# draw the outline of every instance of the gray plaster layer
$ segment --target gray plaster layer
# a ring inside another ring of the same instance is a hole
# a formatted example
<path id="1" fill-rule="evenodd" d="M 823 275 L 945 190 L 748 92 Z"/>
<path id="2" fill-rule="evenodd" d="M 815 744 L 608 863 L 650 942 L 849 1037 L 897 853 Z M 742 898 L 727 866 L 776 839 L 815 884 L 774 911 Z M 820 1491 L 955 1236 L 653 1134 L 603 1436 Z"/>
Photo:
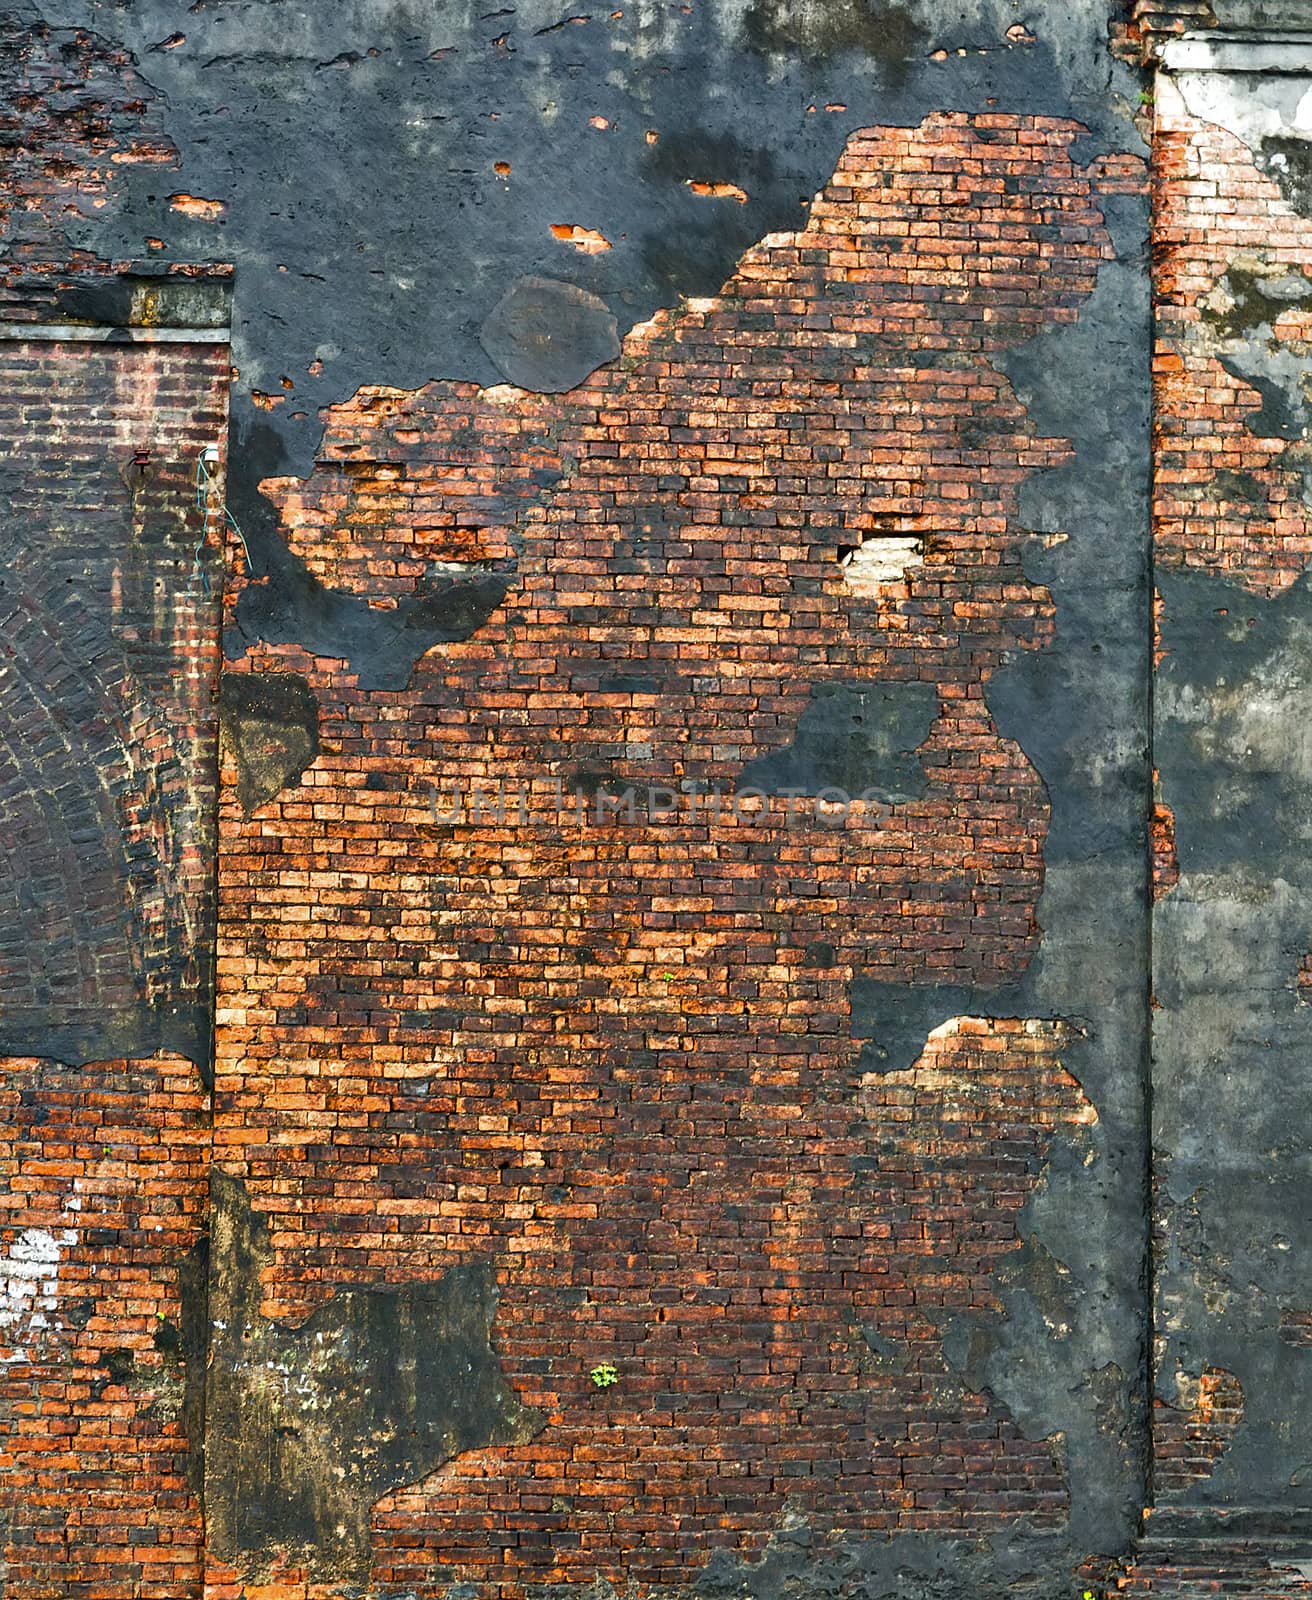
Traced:
<path id="1" fill-rule="evenodd" d="M 1031 414 L 1045 430 L 1073 439 L 1078 457 L 1073 465 L 1032 480 L 1022 494 L 1022 512 L 1036 532 L 1070 532 L 1067 543 L 1037 546 L 1026 573 L 1049 584 L 1057 605 L 1057 642 L 1049 653 L 1026 656 L 989 688 L 989 699 L 1001 729 L 1020 743 L 1045 779 L 1052 808 L 1045 887 L 1038 914 L 1044 936 L 1020 996 L 1023 1015 L 1061 1015 L 1082 1021 L 1089 1037 L 1062 1057 L 1099 1113 L 1095 1159 L 1089 1164 L 1059 1152 L 1029 1208 L 1032 1236 L 1071 1272 L 1074 1326 L 1068 1339 L 1041 1339 L 1001 1393 L 1018 1412 L 1065 1433 L 1072 1488 L 1072 1536 L 1077 1546 L 1100 1550 L 1135 1526 L 1146 1437 L 1142 1387 L 1145 1330 L 1142 1291 L 1146 1263 L 1144 1126 L 1148 1034 L 1145 824 L 1148 797 L 1149 601 L 1147 578 L 1148 291 L 1145 216 L 1140 206 L 1109 197 L 1104 206 L 1121 259 L 1101 272 L 1098 289 L 1073 328 L 1042 336 L 1001 362 Z M 1025 1319 L 1043 1315 L 1041 1292 L 1031 1307 L 1011 1313 L 1013 1350 Z M 1018 1286 L 1008 1303 L 1015 1307 L 1026 1291 Z"/>
<path id="2" fill-rule="evenodd" d="M 1239 1377 L 1246 1401 L 1238 1435 L 1192 1496 L 1207 1503 L 1312 1504 L 1307 1438 L 1312 1425 L 1311 1352 L 1280 1339 L 1280 1312 L 1312 1308 L 1312 1263 L 1306 1247 L 1312 1192 L 1306 1135 L 1312 1100 L 1305 1067 L 1312 1048 L 1312 1008 L 1296 983 L 1300 959 L 1312 949 L 1312 874 L 1306 863 L 1312 831 L 1312 588 L 1304 578 L 1276 600 L 1259 600 L 1216 578 L 1162 575 L 1165 659 L 1160 669 L 1156 702 L 1156 747 L 1164 800 L 1174 809 L 1181 878 L 1154 914 L 1154 1139 L 1165 1252 L 1157 1267 L 1159 1385 L 1165 1399 L 1174 1399 L 1176 1375 L 1218 1366 Z"/>
<path id="3" fill-rule="evenodd" d="M 822 684 L 815 687 L 791 745 L 746 764 L 738 782 L 739 789 L 759 787 L 768 793 L 818 794 L 830 788 L 849 798 L 868 793 L 889 804 L 923 795 L 929 779 L 915 751 L 927 736 L 938 709 L 938 694 L 933 684 L 914 682 Z"/>
<path id="4" fill-rule="evenodd" d="M 480 330 L 480 342 L 485 353 L 512 384 L 539 392 L 563 393 L 583 382 L 594 370 L 620 354 L 615 319 L 602 299 L 570 283 L 531 275 L 519 279 L 490 311 Z"/>
<path id="5" fill-rule="evenodd" d="M 1069 533 L 1065 542 L 1035 541 L 1026 576 L 1049 585 L 1057 607 L 1057 641 L 1047 652 L 1022 654 L 989 682 L 986 696 L 1003 733 L 1017 740 L 1045 780 L 1051 805 L 1039 952 L 1022 981 L 1005 989 L 898 988 L 860 980 L 853 986 L 853 1012 L 869 1037 L 864 1064 L 878 1071 L 906 1067 L 940 1021 L 961 1014 L 1066 1018 L 1081 1032 L 1061 1054 L 1100 1117 L 1088 1147 L 1059 1143 L 1020 1223 L 1028 1247 L 999 1290 L 1006 1311 L 1001 1319 L 962 1319 L 946 1333 L 967 1382 L 986 1384 L 1032 1436 L 1063 1434 L 1072 1499 L 1069 1539 L 1029 1547 L 1038 1575 L 1006 1579 L 1017 1587 L 995 1591 L 1002 1556 L 962 1547 L 946 1556 L 957 1586 L 922 1592 L 950 1594 L 979 1583 L 982 1592 L 1045 1593 L 1073 1552 L 1122 1549 L 1132 1537 L 1146 1489 L 1146 1383 L 1148 923 L 1145 841 L 1149 769 L 1149 604 L 1147 528 L 1148 316 L 1145 216 L 1140 206 L 1107 198 L 1106 216 L 1119 252 L 1074 326 L 1042 335 L 999 361 L 1040 430 L 1074 440 L 1076 463 L 1032 479 L 1023 493 L 1022 511 L 1035 533 Z M 1054 1285 L 1060 1285 L 1061 1313 L 1054 1316 Z"/>
<path id="6" fill-rule="evenodd" d="M 317 701 L 309 684 L 299 673 L 224 674 L 220 686 L 220 741 L 232 754 L 237 771 L 237 797 L 247 815 L 299 780 L 319 751 L 319 721 Z"/>
<path id="7" fill-rule="evenodd" d="M 527 1442 L 546 1420 L 522 1407 L 506 1384 L 488 1336 L 497 1301 L 495 1274 L 484 1263 L 463 1263 L 432 1283 L 340 1290 L 294 1328 L 262 1316 L 260 1272 L 274 1260 L 268 1230 L 239 1182 L 215 1170 L 212 1180 L 208 1350 L 204 1357 L 205 1499 L 208 1547 L 245 1576 L 266 1576 L 279 1554 L 302 1559 L 314 1580 L 369 1578 L 371 1507 L 385 1492 L 428 1473 L 463 1450 Z"/>
<path id="8" fill-rule="evenodd" d="M 1181 1380 L 1212 1366 L 1236 1374 L 1244 1392 L 1243 1422 L 1217 1462 L 1183 1497 L 1201 1506 L 1278 1508 L 1287 1515 L 1312 1504 L 1308 1351 L 1281 1338 L 1281 1313 L 1312 1309 L 1312 1265 L 1305 1244 L 1312 1194 L 1305 1133 L 1312 1104 L 1304 1069 L 1312 1043 L 1312 1011 L 1298 985 L 1299 960 L 1312 950 L 1312 879 L 1304 863 L 1312 821 L 1308 721 L 1312 708 L 1312 589 L 1304 577 L 1275 598 L 1257 598 L 1228 577 L 1160 571 L 1162 659 L 1154 699 L 1154 751 L 1162 800 L 1173 810 L 1180 879 L 1153 912 L 1153 1141 L 1160 1249 L 1155 1269 L 1158 1392 L 1173 1403 Z M 1312 429 L 1307 345 L 1274 334 L 1279 318 L 1312 305 L 1308 275 L 1259 249 L 1235 260 L 1203 302 L 1194 340 L 1262 400 L 1245 422 L 1253 436 L 1291 441 L 1276 465 L 1301 475 L 1300 497 L 1310 499 L 1307 442 Z M 1312 216 L 1312 39 L 1273 47 L 1219 45 L 1209 68 L 1207 46 L 1192 46 L 1197 68 L 1171 80 L 1191 112 L 1239 137 L 1294 211 Z M 1265 515 L 1267 490 L 1243 473 L 1225 472 L 1205 483 L 1203 492 Z M 1281 7 L 1231 6 L 1222 21 L 1270 10 L 1273 20 L 1288 20 Z"/>
<path id="9" fill-rule="evenodd" d="M 1226 30 L 1255 32 L 1259 34 L 1285 30 L 1307 30 L 1310 20 L 1304 0 L 1211 0 L 1211 6 L 1218 26 Z"/>

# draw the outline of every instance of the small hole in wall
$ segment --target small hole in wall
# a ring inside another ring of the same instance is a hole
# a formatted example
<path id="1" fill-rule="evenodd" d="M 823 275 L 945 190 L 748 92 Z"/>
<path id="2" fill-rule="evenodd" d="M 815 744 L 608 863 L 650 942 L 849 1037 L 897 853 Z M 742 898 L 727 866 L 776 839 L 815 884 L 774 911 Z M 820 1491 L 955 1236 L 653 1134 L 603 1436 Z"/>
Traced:
<path id="1" fill-rule="evenodd" d="M 550 231 L 556 239 L 569 243 L 583 254 L 591 255 L 609 251 L 612 247 L 610 242 L 600 231 L 575 224 L 550 224 Z"/>
<path id="2" fill-rule="evenodd" d="M 920 536 L 872 531 L 854 543 L 839 545 L 837 552 L 839 565 L 849 592 L 859 595 L 874 595 L 887 584 L 900 580 L 910 568 L 919 564 L 924 559 L 924 540 Z"/>

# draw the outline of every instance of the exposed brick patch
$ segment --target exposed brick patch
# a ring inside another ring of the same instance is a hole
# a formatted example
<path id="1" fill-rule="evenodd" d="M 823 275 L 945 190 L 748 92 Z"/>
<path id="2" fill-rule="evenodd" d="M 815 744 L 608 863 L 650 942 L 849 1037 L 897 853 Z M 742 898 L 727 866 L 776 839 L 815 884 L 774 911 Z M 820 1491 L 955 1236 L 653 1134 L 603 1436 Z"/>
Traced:
<path id="1" fill-rule="evenodd" d="M 526 502 L 543 499 L 545 488 L 561 476 L 561 456 L 553 437 L 560 432 L 560 402 L 508 388 L 483 391 L 474 384 L 439 382 L 414 393 L 381 387 L 360 390 L 351 402 L 330 408 L 314 474 L 310 479 L 269 479 L 261 487 L 279 505 L 289 544 L 316 577 L 332 587 L 367 595 L 382 605 L 414 590 L 435 563 L 506 563 L 514 557 L 513 534 Z"/>
<path id="2" fill-rule="evenodd" d="M 1218 25 L 1211 0 L 1134 0 L 1127 37 L 1136 48 L 1141 59 L 1149 59 L 1170 39 L 1186 33 L 1204 32 Z"/>
<path id="3" fill-rule="evenodd" d="M 1184 1600 L 1199 1600 L 1216 1595 L 1241 1600 L 1298 1600 L 1312 1594 L 1312 1582 L 1274 1564 L 1269 1548 L 1237 1540 L 1229 1544 L 1211 1538 L 1192 1547 L 1180 1546 L 1170 1555 L 1156 1554 L 1139 1558 L 1117 1582 L 1114 1593 L 1128 1595 L 1176 1596 Z"/>
<path id="4" fill-rule="evenodd" d="M 209 1135 L 206 1098 L 191 1064 L 166 1056 L 152 1061 L 98 1062 L 76 1071 L 33 1059 L 0 1058 L 0 1162 L 8 1178 L 0 1198 L 0 1440 L 0 1509 L 8 1526 L 3 1552 L 8 1600 L 47 1600 L 54 1595 L 92 1600 L 186 1600 L 200 1593 L 200 1504 L 189 1486 L 184 1407 L 183 1323 L 191 1308 L 183 1304 L 182 1264 L 203 1234 Z"/>
<path id="5" fill-rule="evenodd" d="M 1199 1480 L 1207 1478 L 1243 1419 L 1244 1394 L 1238 1378 L 1223 1369 L 1205 1368 L 1200 1377 L 1177 1374 L 1177 1404 L 1155 1401 L 1153 1427 L 1154 1485 L 1158 1502 L 1186 1494 Z"/>
<path id="6" fill-rule="evenodd" d="M 1153 665 L 1154 669 L 1159 667 L 1168 654 L 1163 642 L 1163 627 L 1166 621 L 1165 605 L 1159 589 L 1154 587 L 1152 605 L 1152 631 Z"/>
<path id="7" fill-rule="evenodd" d="M 1286 1343 L 1299 1348 L 1312 1348 L 1312 1310 L 1284 1308 L 1280 1314 L 1280 1337 Z"/>
<path id="8" fill-rule="evenodd" d="M 1222 363 L 1228 349 L 1223 282 L 1230 270 L 1275 274 L 1312 265 L 1312 224 L 1292 210 L 1240 140 L 1226 131 L 1172 110 L 1159 117 L 1154 146 L 1155 285 L 1158 337 L 1155 359 L 1155 547 L 1158 566 L 1217 572 L 1260 594 L 1274 594 L 1293 582 L 1312 556 L 1312 533 L 1304 472 L 1294 461 L 1290 439 L 1264 433 L 1258 415 L 1264 408 L 1261 394 Z M 1275 320 L 1273 336 L 1294 351 L 1306 350 L 1306 318 L 1294 311 Z"/>
<path id="9" fill-rule="evenodd" d="M 1126 153 L 1110 153 L 1095 158 L 1085 170 L 1090 181 L 1101 194 L 1114 194 L 1144 196 L 1149 193 L 1150 179 L 1148 164 L 1142 156 Z"/>
<path id="10" fill-rule="evenodd" d="M 1175 837 L 1175 818 L 1171 808 L 1160 801 L 1153 805 L 1150 821 L 1153 899 L 1158 900 L 1167 894 L 1178 883 L 1180 872 Z"/>

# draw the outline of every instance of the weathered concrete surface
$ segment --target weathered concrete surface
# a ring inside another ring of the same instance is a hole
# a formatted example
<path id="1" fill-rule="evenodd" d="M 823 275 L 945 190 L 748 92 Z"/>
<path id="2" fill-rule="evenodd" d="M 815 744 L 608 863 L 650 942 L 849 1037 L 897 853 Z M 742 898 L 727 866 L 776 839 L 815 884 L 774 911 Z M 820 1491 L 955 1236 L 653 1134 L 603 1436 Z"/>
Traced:
<path id="1" fill-rule="evenodd" d="M 237 797 L 247 815 L 299 778 L 313 762 L 319 750 L 318 706 L 309 683 L 299 674 L 273 672 L 257 674 L 226 674 L 220 688 L 220 739 L 223 747 L 231 752 L 237 767 Z"/>

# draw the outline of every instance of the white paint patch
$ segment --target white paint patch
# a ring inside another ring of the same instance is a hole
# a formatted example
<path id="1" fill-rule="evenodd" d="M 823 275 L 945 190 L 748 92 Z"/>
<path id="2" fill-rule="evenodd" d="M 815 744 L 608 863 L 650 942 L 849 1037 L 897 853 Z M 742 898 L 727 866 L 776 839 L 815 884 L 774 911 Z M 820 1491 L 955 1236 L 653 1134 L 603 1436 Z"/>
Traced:
<path id="1" fill-rule="evenodd" d="M 22 1344 L 46 1330 L 57 1306 L 59 1268 L 63 1253 L 76 1242 L 76 1232 L 65 1228 L 57 1234 L 47 1230 L 33 1228 L 24 1230 L 0 1258 L 0 1328 L 6 1343 Z M 11 1359 L 25 1359 L 25 1353 L 20 1349 Z"/>

